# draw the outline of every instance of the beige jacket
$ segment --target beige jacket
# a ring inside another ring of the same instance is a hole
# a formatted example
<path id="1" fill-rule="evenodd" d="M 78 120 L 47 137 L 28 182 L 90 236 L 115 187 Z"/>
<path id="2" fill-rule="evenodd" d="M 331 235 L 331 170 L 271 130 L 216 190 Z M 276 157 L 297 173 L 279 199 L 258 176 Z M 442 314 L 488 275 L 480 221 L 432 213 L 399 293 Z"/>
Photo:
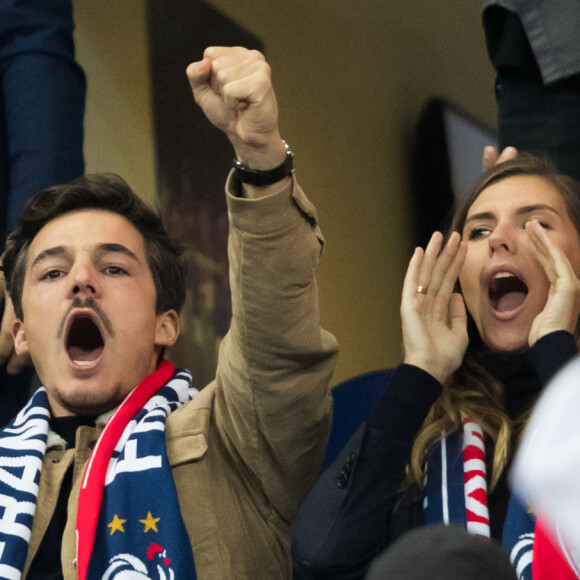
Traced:
<path id="1" fill-rule="evenodd" d="M 230 228 L 229 251 L 233 314 L 230 331 L 222 342 L 216 379 L 193 400 L 172 414 L 167 420 L 166 433 L 168 453 L 177 487 L 182 513 L 191 541 L 199 580 L 265 579 L 272 580 L 292 578 L 289 552 L 290 526 L 301 502 L 319 474 L 331 420 L 331 399 L 329 383 L 337 350 L 336 338 L 319 327 L 318 295 L 315 274 L 322 243 L 314 209 L 295 181 L 283 192 L 258 200 L 239 199 L 228 193 Z M 62 479 L 69 466 L 73 465 L 73 489 L 69 502 L 69 518 L 62 542 L 62 563 L 65 580 L 76 578 L 74 528 L 80 481 L 89 453 L 99 433 L 96 428 L 82 427 L 78 430 L 76 449 L 65 450 L 58 446 L 49 447 L 44 459 L 37 506 L 24 577 L 50 521 Z M 234 191 L 231 177 L 226 191 Z"/>

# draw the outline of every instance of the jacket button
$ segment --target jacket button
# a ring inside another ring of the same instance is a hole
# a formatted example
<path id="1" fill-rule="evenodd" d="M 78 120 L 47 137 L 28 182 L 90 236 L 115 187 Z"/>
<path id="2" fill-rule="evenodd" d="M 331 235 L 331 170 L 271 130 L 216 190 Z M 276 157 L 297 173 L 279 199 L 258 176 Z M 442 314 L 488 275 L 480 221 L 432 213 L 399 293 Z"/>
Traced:
<path id="1" fill-rule="evenodd" d="M 349 465 L 351 465 L 353 464 L 355 460 L 357 455 L 355 452 L 351 452 L 347 457 L 346 459 L 346 463 Z"/>
<path id="2" fill-rule="evenodd" d="M 338 483 L 338 487 L 343 488 L 347 487 L 349 476 L 343 471 L 338 477 L 337 479 Z"/>
<path id="3" fill-rule="evenodd" d="M 55 457 L 56 458 L 52 458 L 51 462 L 54 464 L 56 464 L 60 462 L 60 459 Z"/>

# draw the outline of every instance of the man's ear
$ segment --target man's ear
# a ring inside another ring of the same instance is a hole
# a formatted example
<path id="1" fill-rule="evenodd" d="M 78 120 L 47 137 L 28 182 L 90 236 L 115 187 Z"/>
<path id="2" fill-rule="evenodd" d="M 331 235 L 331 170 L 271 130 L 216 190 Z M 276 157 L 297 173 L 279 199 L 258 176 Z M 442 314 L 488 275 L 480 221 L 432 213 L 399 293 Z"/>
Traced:
<path id="1" fill-rule="evenodd" d="M 12 324 L 12 336 L 14 341 L 15 349 L 16 354 L 20 355 L 29 353 L 28 344 L 23 322 L 19 319 L 15 319 Z"/>
<path id="2" fill-rule="evenodd" d="M 157 316 L 157 322 L 155 338 L 155 345 L 167 347 L 172 346 L 176 341 L 180 332 L 179 317 L 175 310 L 172 309 L 158 315 Z"/>

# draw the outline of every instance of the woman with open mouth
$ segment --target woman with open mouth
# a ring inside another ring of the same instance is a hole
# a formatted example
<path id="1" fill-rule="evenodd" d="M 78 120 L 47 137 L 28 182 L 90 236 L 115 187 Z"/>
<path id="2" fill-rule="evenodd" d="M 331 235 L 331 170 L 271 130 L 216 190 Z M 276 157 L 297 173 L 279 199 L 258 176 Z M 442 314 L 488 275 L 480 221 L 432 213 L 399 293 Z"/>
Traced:
<path id="1" fill-rule="evenodd" d="M 433 523 L 460 524 L 470 533 L 503 543 L 519 578 L 532 579 L 532 568 L 541 556 L 533 544 L 537 520 L 532 508 L 510 492 L 508 480 L 509 467 L 531 408 L 548 380 L 579 351 L 576 344 L 580 302 L 580 183 L 560 174 L 551 163 L 525 154 L 486 170 L 455 214 L 447 239 L 437 231 L 425 249 L 415 249 L 404 281 L 401 304 L 404 362 L 390 373 L 377 408 L 323 475 L 304 504 L 294 528 L 295 569 L 306 578 L 362 578 L 373 559 L 409 529 Z"/>

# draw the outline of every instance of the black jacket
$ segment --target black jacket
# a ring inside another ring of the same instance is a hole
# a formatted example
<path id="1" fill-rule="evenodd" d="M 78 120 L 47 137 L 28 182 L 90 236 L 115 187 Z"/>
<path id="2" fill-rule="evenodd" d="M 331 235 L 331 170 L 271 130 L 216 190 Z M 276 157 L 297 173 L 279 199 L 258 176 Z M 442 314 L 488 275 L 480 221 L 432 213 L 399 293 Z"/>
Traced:
<path id="1" fill-rule="evenodd" d="M 415 367 L 402 364 L 388 377 L 379 404 L 368 421 L 359 428 L 330 467 L 325 471 L 303 504 L 293 529 L 293 551 L 295 578 L 347 580 L 362 578 L 373 559 L 405 532 L 423 524 L 422 498 L 400 492 L 414 439 L 432 405 L 441 392 L 441 385 L 427 373 Z M 562 365 L 578 352 L 573 336 L 562 330 L 543 337 L 528 353 L 529 364 L 504 378 L 506 365 L 494 355 L 487 355 L 481 362 L 498 378 L 513 386 L 516 398 L 536 397 L 540 389 Z M 496 510 L 499 518 L 506 517 L 500 505 Z"/>

